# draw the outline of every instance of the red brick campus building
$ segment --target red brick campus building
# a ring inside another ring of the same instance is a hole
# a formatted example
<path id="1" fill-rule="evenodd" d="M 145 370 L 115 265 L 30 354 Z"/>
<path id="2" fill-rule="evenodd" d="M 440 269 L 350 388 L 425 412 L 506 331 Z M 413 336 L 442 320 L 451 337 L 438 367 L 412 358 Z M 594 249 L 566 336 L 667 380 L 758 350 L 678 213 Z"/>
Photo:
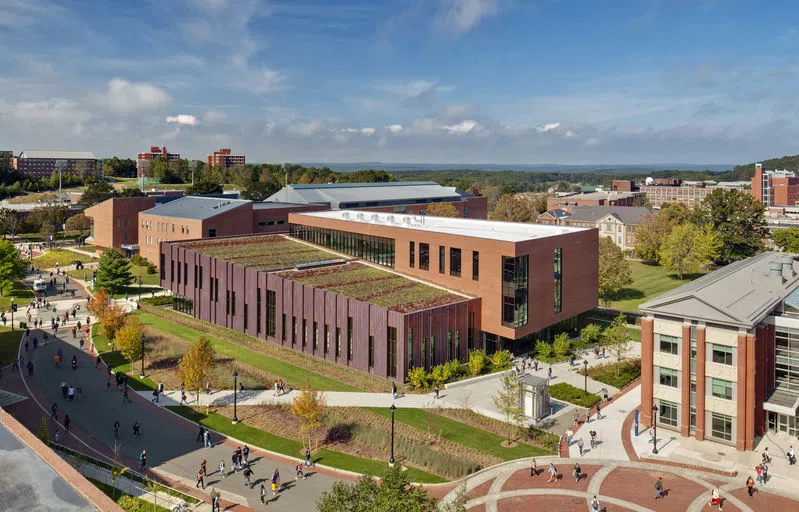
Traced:
<path id="1" fill-rule="evenodd" d="M 452 359 L 467 360 L 469 349 L 481 348 L 490 353 L 508 343 L 596 307 L 598 244 L 596 230 L 566 227 L 352 211 L 289 214 L 290 235 L 253 236 L 162 243 L 160 251 L 161 286 L 176 293 L 176 307 L 204 320 L 377 375 L 404 380 L 410 367 L 428 368 Z"/>

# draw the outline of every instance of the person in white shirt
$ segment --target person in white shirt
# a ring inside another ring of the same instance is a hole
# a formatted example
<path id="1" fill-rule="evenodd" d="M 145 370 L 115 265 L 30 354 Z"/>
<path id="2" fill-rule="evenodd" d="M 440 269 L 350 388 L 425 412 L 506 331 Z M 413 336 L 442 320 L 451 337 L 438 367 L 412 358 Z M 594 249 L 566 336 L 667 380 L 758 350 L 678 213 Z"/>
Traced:
<path id="1" fill-rule="evenodd" d="M 788 452 L 787 453 L 790 466 L 796 464 L 796 459 L 794 450 L 792 446 L 791 445 Z"/>
<path id="2" fill-rule="evenodd" d="M 601 507 L 598 500 L 596 495 L 594 495 L 592 501 L 591 499 L 590 508 L 591 512 L 600 512 L 601 508 Z"/>

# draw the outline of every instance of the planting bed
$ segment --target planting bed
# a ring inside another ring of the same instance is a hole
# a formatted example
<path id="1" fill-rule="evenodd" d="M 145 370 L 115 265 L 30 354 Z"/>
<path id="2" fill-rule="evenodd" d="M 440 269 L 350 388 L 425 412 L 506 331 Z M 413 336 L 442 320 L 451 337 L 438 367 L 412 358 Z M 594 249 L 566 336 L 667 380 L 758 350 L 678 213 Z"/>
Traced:
<path id="1" fill-rule="evenodd" d="M 288 239 L 280 235 L 257 236 L 182 243 L 181 246 L 218 258 L 227 260 L 248 267 L 266 270 L 276 268 L 284 268 L 299 264 L 336 259 L 335 254 Z"/>

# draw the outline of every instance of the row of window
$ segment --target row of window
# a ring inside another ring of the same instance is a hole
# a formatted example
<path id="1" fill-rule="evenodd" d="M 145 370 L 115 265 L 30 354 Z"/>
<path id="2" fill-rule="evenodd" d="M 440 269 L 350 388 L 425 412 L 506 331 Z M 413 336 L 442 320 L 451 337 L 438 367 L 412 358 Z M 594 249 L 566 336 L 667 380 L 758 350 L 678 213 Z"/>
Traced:
<path id="1" fill-rule="evenodd" d="M 712 412 L 710 415 L 710 428 L 708 431 L 708 435 L 713 438 L 724 441 L 732 441 L 733 437 L 733 430 L 734 418 L 723 414 Z M 659 400 L 658 415 L 658 423 L 671 427 L 678 428 L 679 419 L 679 404 L 663 400 Z"/>
<path id="2" fill-rule="evenodd" d="M 422 337 L 420 347 L 421 361 L 414 360 L 414 329 L 410 327 L 407 333 L 407 357 L 408 371 L 417 366 L 427 370 L 441 363 L 437 357 L 435 347 L 435 335 L 428 338 Z M 461 332 L 459 328 L 452 331 L 448 331 L 446 340 L 447 356 L 446 361 L 453 360 L 458 360 L 461 349 Z M 467 340 L 469 347 L 471 349 L 471 340 Z M 474 320 L 470 316 L 470 321 Z"/>
<path id="3" fill-rule="evenodd" d="M 122 217 L 117 217 L 116 220 L 116 227 L 127 227 L 128 225 L 128 218 L 129 217 L 126 216 Z"/>
<path id="4" fill-rule="evenodd" d="M 710 355 L 709 362 L 733 366 L 735 348 L 730 346 L 715 344 L 709 344 L 710 348 Z M 679 338 L 675 336 L 659 335 L 659 352 L 675 355 L 679 355 L 680 351 L 679 347 L 681 342 Z"/>
<path id="5" fill-rule="evenodd" d="M 735 383 L 727 380 L 715 378 L 708 378 L 710 394 L 714 397 L 729 400 L 733 400 Z M 658 367 L 659 371 L 659 383 L 664 386 L 671 387 L 676 389 L 680 387 L 679 380 L 680 372 L 675 369 L 662 367 Z M 695 392 L 695 380 L 692 379 L 691 390 Z"/>
<path id="6" fill-rule="evenodd" d="M 176 233 L 176 224 L 172 223 L 160 222 L 156 222 L 156 232 L 170 232 L 170 227 L 172 233 Z M 153 221 L 143 220 L 141 222 L 141 227 L 144 229 L 152 229 Z M 180 233 L 186 235 L 190 234 L 190 230 L 188 225 L 180 225 Z M 127 218 L 125 224 L 127 227 Z"/>
<path id="7" fill-rule="evenodd" d="M 290 229 L 290 235 L 303 240 L 374 263 L 394 268 L 395 259 L 395 245 L 393 239 L 338 230 L 311 226 L 291 224 Z"/>
<path id="8" fill-rule="evenodd" d="M 454 277 L 461 277 L 462 265 L 462 252 L 460 248 L 451 247 L 449 250 L 450 266 L 450 275 Z M 429 270 L 430 264 L 430 244 L 419 242 L 419 270 Z M 472 251 L 472 279 L 476 281 L 479 280 L 479 251 Z M 439 246 L 439 273 L 444 274 L 446 270 L 446 260 L 445 262 L 446 248 L 443 246 Z M 412 241 L 409 244 L 409 264 L 410 268 L 414 268 L 416 264 L 416 242 Z"/>
<path id="9" fill-rule="evenodd" d="M 261 227 L 268 226 L 283 225 L 287 222 L 284 220 L 272 220 L 268 221 L 259 221 L 257 225 Z"/>

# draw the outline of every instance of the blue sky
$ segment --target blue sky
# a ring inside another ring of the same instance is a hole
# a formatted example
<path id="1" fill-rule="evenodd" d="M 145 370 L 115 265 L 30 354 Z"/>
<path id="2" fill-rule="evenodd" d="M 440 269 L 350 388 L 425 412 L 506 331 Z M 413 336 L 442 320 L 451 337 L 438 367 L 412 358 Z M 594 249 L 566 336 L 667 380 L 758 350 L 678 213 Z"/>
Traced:
<path id="1" fill-rule="evenodd" d="M 200 158 L 217 147 L 230 147 L 255 162 L 278 161 L 480 163 L 739 163 L 799 152 L 799 57 L 799 4 L 789 0 L 414 0 L 113 0 L 0 0 L 0 149 L 32 148 L 90 150 L 99 155 L 131 156 L 151 145 L 163 145 L 190 158 Z"/>

